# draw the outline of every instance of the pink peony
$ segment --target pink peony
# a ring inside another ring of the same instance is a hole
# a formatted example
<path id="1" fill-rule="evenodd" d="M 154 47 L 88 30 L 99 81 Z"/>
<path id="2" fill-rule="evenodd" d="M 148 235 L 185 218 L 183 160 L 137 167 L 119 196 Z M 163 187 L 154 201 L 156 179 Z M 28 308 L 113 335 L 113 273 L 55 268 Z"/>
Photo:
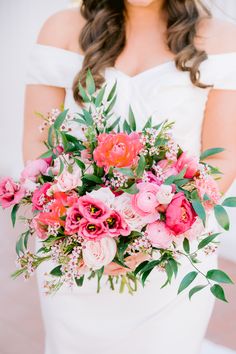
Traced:
<path id="1" fill-rule="evenodd" d="M 45 183 L 45 184 L 35 190 L 32 197 L 33 210 L 43 210 L 43 206 L 47 203 L 53 198 L 47 195 L 47 191 L 51 188 L 51 183 Z"/>
<path id="2" fill-rule="evenodd" d="M 79 225 L 78 231 L 78 235 L 81 236 L 86 239 L 97 240 L 109 235 L 109 231 L 105 225 L 104 224 L 104 223 L 96 221 L 89 221 L 85 219 L 82 219 Z"/>
<path id="3" fill-rule="evenodd" d="M 110 263 L 111 263 L 115 256 L 117 248 L 116 243 L 114 239 L 109 237 L 106 237 L 102 239 L 97 241 L 88 241 L 85 243 L 85 247 L 83 250 L 83 257 L 85 265 L 95 270 L 100 268 Z"/>
<path id="4" fill-rule="evenodd" d="M 159 204 L 156 195 L 158 191 L 159 188 L 157 184 L 151 183 L 146 183 L 145 182 L 137 184 L 139 191 L 137 194 L 132 195 L 131 200 L 132 206 L 135 212 L 144 217 L 150 215 L 154 216 L 153 217 L 153 221 L 157 220 L 159 216 L 159 214 L 156 209 Z"/>
<path id="5" fill-rule="evenodd" d="M 147 238 L 148 238 L 152 245 L 154 247 L 166 249 L 170 246 L 173 240 L 173 237 L 171 232 L 165 224 L 164 222 L 160 221 L 156 221 L 156 222 L 149 224 L 148 225 L 146 229 Z"/>
<path id="6" fill-rule="evenodd" d="M 196 214 L 193 208 L 189 202 L 186 198 L 183 192 L 178 192 L 180 193 L 175 194 L 171 202 L 168 206 L 166 210 L 166 226 L 176 235 L 183 233 L 191 228 L 192 224 L 195 222 L 196 218 Z"/>
<path id="7" fill-rule="evenodd" d="M 79 208 L 80 212 L 83 216 L 83 217 L 92 222 L 101 222 L 105 221 L 108 216 L 109 218 L 109 212 L 110 214 L 108 207 L 101 201 L 97 199 L 93 198 L 89 195 L 85 195 L 79 199 Z"/>
<path id="8" fill-rule="evenodd" d="M 25 195 L 25 189 L 19 184 L 14 182 L 12 178 L 7 177 L 0 180 L 0 203 L 3 208 L 7 208 L 11 206 L 19 203 Z"/>
<path id="9" fill-rule="evenodd" d="M 196 179 L 195 180 L 195 184 L 200 198 L 202 202 L 205 194 L 211 199 L 203 202 L 206 209 L 209 210 L 213 208 L 215 204 L 219 204 L 220 202 L 221 196 L 217 182 L 215 181 L 213 177 L 208 175 L 206 178 Z"/>
<path id="10" fill-rule="evenodd" d="M 36 159 L 38 160 L 28 161 L 26 165 L 26 166 L 23 171 L 22 170 L 21 177 L 22 181 L 29 180 L 36 182 L 37 178 L 38 177 L 46 173 L 48 166 L 47 162 L 43 159 Z"/>
<path id="11" fill-rule="evenodd" d="M 124 219 L 118 211 L 112 210 L 110 213 L 109 217 L 105 220 L 105 224 L 107 228 L 109 231 L 109 235 L 113 237 L 121 235 L 123 236 L 127 236 L 129 235 L 131 231 L 130 228 Z"/>
<path id="12" fill-rule="evenodd" d="M 80 225 L 80 223 L 83 217 L 80 212 L 78 202 L 76 205 L 75 203 L 72 207 L 68 208 L 67 213 L 65 225 L 65 230 L 67 234 L 71 235 L 78 232 Z"/>
<path id="13" fill-rule="evenodd" d="M 199 168 L 199 162 L 197 157 L 189 156 L 188 156 L 186 152 L 183 152 L 179 158 L 178 159 L 174 166 L 177 170 L 179 174 L 186 166 L 187 168 L 187 169 L 184 176 L 186 178 L 193 178 L 197 172 Z"/>
<path id="14" fill-rule="evenodd" d="M 56 177 L 56 185 L 59 191 L 64 192 L 69 191 L 76 188 L 77 187 L 82 185 L 81 177 L 81 175 L 82 177 L 80 168 L 75 167 L 72 173 L 71 173 L 66 170 L 63 171 L 60 176 Z"/>
<path id="15" fill-rule="evenodd" d="M 93 154 L 94 159 L 99 167 L 103 167 L 107 170 L 111 167 L 129 167 L 137 163 L 138 154 L 143 147 L 140 141 L 139 133 L 132 133 L 129 135 L 125 133 L 104 134 L 105 133 L 98 136 L 98 145 Z"/>

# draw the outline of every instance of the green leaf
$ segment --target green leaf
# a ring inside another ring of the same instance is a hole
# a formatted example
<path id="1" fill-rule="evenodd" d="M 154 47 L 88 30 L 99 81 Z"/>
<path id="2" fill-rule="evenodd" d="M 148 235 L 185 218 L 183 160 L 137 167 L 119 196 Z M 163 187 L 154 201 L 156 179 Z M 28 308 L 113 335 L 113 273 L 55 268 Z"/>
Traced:
<path id="1" fill-rule="evenodd" d="M 24 233 L 20 235 L 16 243 L 16 252 L 18 256 L 19 257 L 20 257 L 20 253 L 24 253 Z"/>
<path id="2" fill-rule="evenodd" d="M 78 287 L 82 287 L 84 280 L 84 275 L 78 278 L 76 277 L 74 278 L 76 283 Z"/>
<path id="3" fill-rule="evenodd" d="M 190 244 L 188 239 L 186 238 L 184 238 L 183 245 L 184 251 L 189 254 L 190 252 Z"/>
<path id="4" fill-rule="evenodd" d="M 233 282 L 228 275 L 224 272 L 218 269 L 212 269 L 208 271 L 206 275 L 207 278 L 217 282 L 220 283 L 234 284 L 233 283 Z"/>
<path id="5" fill-rule="evenodd" d="M 200 218 L 203 222 L 203 223 L 205 227 L 206 219 L 206 213 L 204 208 L 200 201 L 196 199 L 194 199 L 190 202 L 192 202 L 192 205 L 195 211 Z"/>
<path id="6" fill-rule="evenodd" d="M 108 132 L 110 132 L 114 130 L 119 123 L 121 118 L 122 117 L 118 117 L 106 130 Z"/>
<path id="7" fill-rule="evenodd" d="M 58 277 L 62 276 L 61 266 L 62 267 L 60 264 L 59 266 L 57 266 L 50 271 L 50 274 L 54 276 L 58 276 Z"/>
<path id="8" fill-rule="evenodd" d="M 200 291 L 208 285 L 200 285 L 193 287 L 189 292 L 189 298 L 191 301 L 192 296 L 196 293 Z"/>
<path id="9" fill-rule="evenodd" d="M 127 121 L 125 120 L 124 119 L 123 128 L 124 132 L 128 133 L 129 135 L 132 131 Z"/>
<path id="10" fill-rule="evenodd" d="M 116 170 L 126 176 L 131 177 L 132 177 L 133 179 L 134 175 L 133 171 L 129 168 L 116 168 Z"/>
<path id="11" fill-rule="evenodd" d="M 142 177 L 146 166 L 146 161 L 144 156 L 142 154 L 139 158 L 138 165 L 136 171 L 137 178 L 138 177 Z"/>
<path id="12" fill-rule="evenodd" d="M 215 233 L 205 238 L 201 241 L 200 242 L 198 246 L 198 250 L 202 249 L 203 248 L 210 243 L 219 235 L 221 234 L 219 233 Z"/>
<path id="13" fill-rule="evenodd" d="M 91 113 L 84 109 L 82 109 L 83 111 L 83 116 L 85 120 L 88 125 L 93 125 L 93 119 Z"/>
<path id="14" fill-rule="evenodd" d="M 214 209 L 215 216 L 220 226 L 227 231 L 229 230 L 230 223 L 228 214 L 227 213 L 225 209 L 220 205 L 216 205 L 215 204 Z"/>
<path id="15" fill-rule="evenodd" d="M 138 189 L 136 184 L 134 182 L 134 184 L 129 187 L 130 188 L 120 189 L 123 191 L 129 194 L 137 194 L 139 191 L 139 189 Z"/>
<path id="16" fill-rule="evenodd" d="M 223 201 L 222 206 L 231 207 L 236 207 L 236 197 L 230 197 L 228 198 L 227 198 Z"/>
<path id="17" fill-rule="evenodd" d="M 54 147 L 53 137 L 54 131 L 54 127 L 53 125 L 51 126 L 50 127 L 48 131 L 48 137 L 47 141 L 49 146 L 52 148 Z"/>
<path id="18" fill-rule="evenodd" d="M 114 96 L 114 97 L 109 105 L 104 112 L 105 115 L 107 115 L 113 108 L 115 104 L 117 97 L 118 96 Z"/>
<path id="19" fill-rule="evenodd" d="M 214 284 L 210 289 L 213 295 L 217 298 L 225 302 L 228 302 L 226 298 L 225 299 L 225 294 L 223 289 L 220 285 L 216 284 Z"/>
<path id="20" fill-rule="evenodd" d="M 99 91 L 96 97 L 95 102 L 95 106 L 98 107 L 100 106 L 104 97 L 104 94 L 106 89 L 106 85 L 104 85 Z"/>
<path id="21" fill-rule="evenodd" d="M 140 272 L 140 273 L 144 273 L 149 270 L 154 268 L 161 263 L 161 260 L 157 259 L 159 260 L 155 260 L 149 261 L 148 262 L 143 268 Z"/>
<path id="22" fill-rule="evenodd" d="M 28 231 L 30 230 L 26 231 L 23 239 L 23 243 L 24 249 L 27 249 L 29 236 L 30 236 L 30 231 Z"/>
<path id="23" fill-rule="evenodd" d="M 97 184 L 102 184 L 102 182 L 103 182 L 101 178 L 91 174 L 85 174 L 83 177 L 83 179 L 85 179 L 89 181 L 91 181 Z"/>
<path id="24" fill-rule="evenodd" d="M 144 267 L 150 262 L 146 260 L 147 261 L 144 261 L 137 266 L 133 273 L 136 275 L 140 272 L 141 272 Z"/>
<path id="25" fill-rule="evenodd" d="M 120 260 L 116 257 L 113 259 L 113 262 L 119 265 L 128 269 L 130 269 L 124 262 Z"/>
<path id="26" fill-rule="evenodd" d="M 83 87 L 79 81 L 78 88 L 79 88 L 79 92 L 82 98 L 84 103 L 89 103 L 90 101 L 90 99 L 86 93 L 85 89 Z"/>
<path id="27" fill-rule="evenodd" d="M 201 153 L 200 157 L 200 161 L 205 159 L 210 156 L 217 154 L 224 151 L 226 149 L 222 148 L 210 148 L 212 149 L 208 149 Z"/>
<path id="28" fill-rule="evenodd" d="M 52 157 L 53 153 L 53 150 L 48 150 L 48 151 L 39 156 L 39 158 L 43 159 L 46 158 Z"/>
<path id="29" fill-rule="evenodd" d="M 173 270 L 173 269 L 169 262 L 167 262 L 165 266 L 165 269 L 167 276 L 168 281 L 170 284 L 174 273 Z"/>
<path id="30" fill-rule="evenodd" d="M 83 170 L 86 168 L 85 164 L 80 160 L 75 158 L 74 159 L 75 163 Z"/>
<path id="31" fill-rule="evenodd" d="M 97 270 L 96 271 L 99 281 L 101 279 L 104 272 L 104 266 L 99 269 Z"/>
<path id="32" fill-rule="evenodd" d="M 172 258 L 170 259 L 169 260 L 169 264 L 171 265 L 173 272 L 175 276 L 176 277 L 178 273 L 178 264 L 176 260 Z"/>
<path id="33" fill-rule="evenodd" d="M 67 110 L 69 109 L 65 110 L 59 114 L 55 121 L 53 125 L 56 130 L 58 130 L 60 128 L 64 121 L 67 115 L 69 110 Z"/>
<path id="34" fill-rule="evenodd" d="M 152 268 L 142 274 L 141 281 L 141 282 L 144 288 L 144 286 L 146 281 L 151 272 L 154 268 Z"/>
<path id="35" fill-rule="evenodd" d="M 64 169 L 64 164 L 61 158 L 59 158 L 60 163 L 60 167 L 58 175 L 59 177 L 61 175 Z"/>
<path id="36" fill-rule="evenodd" d="M 149 117 L 145 125 L 142 130 L 144 131 L 145 129 L 153 127 L 152 126 L 152 117 L 153 116 Z"/>
<path id="37" fill-rule="evenodd" d="M 129 108 L 129 122 L 130 128 L 134 131 L 136 131 L 136 123 L 133 111 L 130 105 Z"/>
<path id="38" fill-rule="evenodd" d="M 13 206 L 11 213 L 11 217 L 13 228 L 15 225 L 16 221 L 17 211 L 19 210 L 20 206 L 20 204 L 17 204 Z"/>
<path id="39" fill-rule="evenodd" d="M 89 94 L 92 95 L 93 95 L 96 90 L 96 88 L 94 80 L 91 72 L 89 68 L 87 71 L 86 78 L 86 88 Z"/>
<path id="40" fill-rule="evenodd" d="M 115 83 L 112 88 L 110 92 L 109 93 L 107 100 L 107 101 L 111 101 L 115 93 L 117 85 L 117 81 L 116 79 Z"/>
<path id="41" fill-rule="evenodd" d="M 193 272 L 190 272 L 183 278 L 181 282 L 178 290 L 178 294 L 180 293 L 190 285 L 194 280 L 198 274 L 196 271 L 191 271 Z"/>

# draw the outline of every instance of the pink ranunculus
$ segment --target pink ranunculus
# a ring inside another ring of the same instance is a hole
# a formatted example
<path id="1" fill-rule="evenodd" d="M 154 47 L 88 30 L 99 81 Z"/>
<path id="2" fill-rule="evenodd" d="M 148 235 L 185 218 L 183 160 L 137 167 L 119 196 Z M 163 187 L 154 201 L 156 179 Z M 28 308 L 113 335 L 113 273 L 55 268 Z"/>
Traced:
<path id="1" fill-rule="evenodd" d="M 170 246 L 173 240 L 173 236 L 170 229 L 166 226 L 164 222 L 160 221 L 156 221 L 156 222 L 149 224 L 148 225 L 146 229 L 147 238 L 148 238 L 152 245 L 154 247 L 166 249 Z"/>
<path id="2" fill-rule="evenodd" d="M 131 196 L 131 201 L 133 209 L 140 215 L 144 217 L 149 215 L 153 215 L 154 219 L 153 221 L 158 219 L 159 218 L 159 214 L 156 209 L 159 204 L 156 195 L 159 189 L 158 185 L 157 185 L 153 183 L 146 183 L 145 182 L 137 184 L 137 188 L 140 189 L 138 193 Z"/>
<path id="3" fill-rule="evenodd" d="M 109 235 L 113 237 L 120 236 L 118 235 L 127 236 L 129 235 L 131 231 L 129 226 L 128 225 L 125 220 L 120 213 L 114 210 L 113 209 L 110 213 L 110 214 L 106 220 L 105 219 L 105 224 L 107 228 L 109 231 Z"/>
<path id="4" fill-rule="evenodd" d="M 43 210 L 43 206 L 47 203 L 53 198 L 47 195 L 47 191 L 51 188 L 51 183 L 45 183 L 45 184 L 35 190 L 32 197 L 33 210 Z"/>
<path id="5" fill-rule="evenodd" d="M 110 212 L 108 208 L 101 200 L 93 198 L 88 194 L 78 199 L 80 200 L 79 201 L 79 209 L 84 218 L 92 222 L 94 221 L 97 222 L 104 222 L 109 215 L 109 211 Z"/>
<path id="6" fill-rule="evenodd" d="M 19 203 L 25 195 L 25 189 L 20 185 L 22 184 L 15 183 L 12 178 L 7 177 L 0 180 L 0 203 L 3 208 L 7 208 L 11 206 Z"/>
<path id="7" fill-rule="evenodd" d="M 48 168 L 48 166 L 47 162 L 43 159 L 36 159 L 38 160 L 28 161 L 26 165 L 26 166 L 22 172 L 21 175 L 21 180 L 23 181 L 28 179 L 34 182 L 36 182 L 37 178 L 38 177 L 43 174 L 45 174 Z"/>
<path id="8" fill-rule="evenodd" d="M 164 180 L 168 178 L 168 177 L 172 175 L 176 175 L 178 174 L 178 170 L 176 168 L 174 163 L 169 161 L 166 159 L 160 161 L 156 164 L 162 169 L 162 173 L 161 175 L 163 179 Z"/>
<path id="9" fill-rule="evenodd" d="M 188 155 L 186 152 L 183 152 L 176 162 L 174 166 L 177 170 L 179 174 L 184 168 L 187 168 L 184 177 L 187 178 L 193 178 L 196 174 L 199 169 L 199 162 L 197 157 L 189 156 Z"/>
<path id="10" fill-rule="evenodd" d="M 97 240 L 98 240 L 109 235 L 109 231 L 103 222 L 93 221 L 89 221 L 85 219 L 82 219 L 80 222 L 78 231 L 78 235 L 84 238 L 84 239 Z"/>
<path id="11" fill-rule="evenodd" d="M 193 208 L 189 202 L 186 198 L 183 192 L 178 192 L 180 193 L 175 194 L 171 202 L 168 206 L 166 210 L 166 226 L 176 235 L 177 235 L 181 234 L 190 229 L 193 223 L 195 222 L 196 218 L 196 213 Z"/>
<path id="12" fill-rule="evenodd" d="M 80 168 L 75 167 L 72 173 L 71 173 L 66 170 L 63 171 L 60 176 L 56 177 L 56 185 L 59 191 L 64 192 L 69 191 L 77 187 L 82 185 L 81 177 L 81 175 L 82 177 Z"/>
<path id="13" fill-rule="evenodd" d="M 197 189 L 199 197 L 203 202 L 205 208 L 208 210 L 212 209 L 215 205 L 220 203 L 221 195 L 219 189 L 219 187 L 217 183 L 212 176 L 208 175 L 207 177 L 198 179 L 196 177 L 195 181 L 195 185 Z M 204 197 L 205 193 L 209 198 L 210 200 L 203 201 Z"/>
<path id="14" fill-rule="evenodd" d="M 74 205 L 67 209 L 67 214 L 65 224 L 65 230 L 67 234 L 71 235 L 78 232 L 80 225 L 80 223 L 83 217 L 80 212 L 78 203 L 74 204 Z"/>
<path id="15" fill-rule="evenodd" d="M 83 257 L 85 265 L 86 265 L 90 268 L 95 270 L 100 268 L 110 263 L 111 263 L 115 256 L 117 249 L 116 243 L 114 239 L 110 237 L 106 237 L 102 239 L 97 241 L 88 241 L 85 243 L 85 247 L 82 252 L 83 252 Z"/>
<path id="16" fill-rule="evenodd" d="M 94 159 L 98 166 L 103 167 L 107 170 L 111 167 L 129 167 L 137 163 L 138 155 L 141 150 L 143 146 L 140 141 L 140 137 L 138 133 L 134 133 L 128 134 L 124 133 L 104 134 L 106 133 L 98 135 L 98 145 L 93 154 Z"/>

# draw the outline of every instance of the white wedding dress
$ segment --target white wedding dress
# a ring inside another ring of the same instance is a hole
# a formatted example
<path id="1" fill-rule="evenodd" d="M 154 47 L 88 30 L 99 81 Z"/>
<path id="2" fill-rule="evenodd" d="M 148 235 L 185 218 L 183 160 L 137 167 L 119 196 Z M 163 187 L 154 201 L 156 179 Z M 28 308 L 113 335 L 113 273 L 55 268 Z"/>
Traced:
<path id="1" fill-rule="evenodd" d="M 93 280 L 85 282 L 83 287 L 71 289 L 64 287 L 54 296 L 45 296 L 43 287 L 44 272 L 51 270 L 55 265 L 47 262 L 38 269 L 37 276 L 46 335 L 45 354 L 183 354 L 196 354 L 200 352 L 202 342 L 214 304 L 214 299 L 208 288 L 195 295 L 190 302 L 186 291 L 177 296 L 178 286 L 184 275 L 193 270 L 188 261 L 184 259 L 178 276 L 171 286 L 160 289 L 166 278 L 163 272 L 153 271 L 145 288 L 140 287 L 138 292 L 134 296 L 112 292 L 104 277 L 101 294 L 96 294 L 96 282 Z M 126 117 L 130 103 L 137 119 L 138 126 L 142 127 L 146 119 L 152 114 L 156 124 L 164 119 L 175 120 L 175 136 L 180 145 L 192 154 L 199 154 L 201 146 L 201 130 L 205 107 L 210 89 L 200 89 L 191 84 L 189 74 L 177 70 L 172 60 L 131 77 L 112 67 L 107 68 L 104 74 L 109 88 L 117 81 L 118 98 L 114 109 L 117 114 Z M 31 53 L 27 80 L 27 84 L 39 84 L 66 88 L 65 107 L 76 113 L 79 109 L 73 98 L 72 83 L 83 62 L 83 56 L 63 49 L 36 44 Z M 236 53 L 226 53 L 226 54 L 210 55 L 208 59 L 201 64 L 201 81 L 208 84 L 213 84 L 215 89 L 236 90 Z M 198 266 L 204 271 L 217 267 L 217 255 L 206 256 L 203 252 L 200 257 L 204 262 Z M 193 284 L 201 284 L 204 280 L 197 276 Z M 216 226 L 212 221 L 208 226 L 212 231 Z M 38 239 L 36 243 L 37 250 L 41 245 Z"/>

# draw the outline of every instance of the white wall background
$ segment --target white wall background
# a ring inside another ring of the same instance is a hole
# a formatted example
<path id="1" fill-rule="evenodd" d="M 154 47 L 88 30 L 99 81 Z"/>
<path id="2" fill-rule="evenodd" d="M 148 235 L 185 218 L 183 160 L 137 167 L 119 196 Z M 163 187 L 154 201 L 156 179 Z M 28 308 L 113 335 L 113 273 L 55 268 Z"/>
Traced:
<path id="1" fill-rule="evenodd" d="M 0 41 L 1 45 L 0 66 L 1 73 L 0 80 L 0 118 L 1 122 L 0 129 L 0 176 L 9 175 L 18 176 L 22 167 L 21 141 L 22 137 L 24 92 L 24 79 L 29 51 L 36 38 L 38 31 L 42 24 L 49 15 L 56 11 L 69 6 L 70 0 L 0 0 Z M 224 13 L 228 14 L 227 17 L 228 20 L 236 19 L 236 0 L 206 0 L 211 6 L 213 11 L 217 16 L 224 17 Z M 231 215 L 231 220 L 234 220 L 231 233 L 227 233 L 221 247 L 221 251 L 226 257 L 230 257 L 236 261 L 236 210 L 232 210 Z M 3 231 L 6 225 L 9 221 L 5 219 L 2 210 L 0 213 L 0 231 Z M 236 184 L 229 193 L 236 195 Z"/>

